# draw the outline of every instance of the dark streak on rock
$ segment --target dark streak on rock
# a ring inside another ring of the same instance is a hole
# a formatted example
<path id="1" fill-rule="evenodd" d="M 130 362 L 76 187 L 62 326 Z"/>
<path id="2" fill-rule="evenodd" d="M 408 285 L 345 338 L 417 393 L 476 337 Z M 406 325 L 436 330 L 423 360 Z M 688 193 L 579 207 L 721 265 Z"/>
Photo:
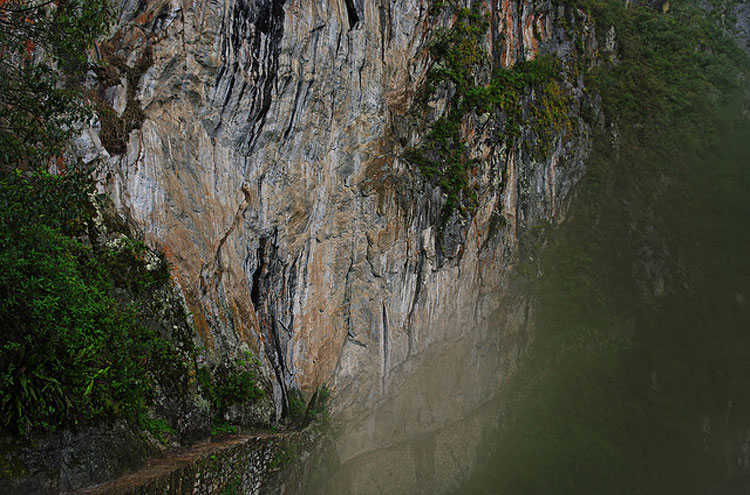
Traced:
<path id="1" fill-rule="evenodd" d="M 349 26 L 349 30 L 353 30 L 359 22 L 360 18 L 356 7 L 354 4 L 354 0 L 345 0 L 347 10 Z"/>
<path id="2" fill-rule="evenodd" d="M 289 269 L 285 267 L 278 253 L 277 229 L 271 235 L 261 237 L 256 252 L 257 265 L 252 275 L 251 299 L 257 316 L 261 332 L 264 336 L 264 351 L 273 369 L 281 392 L 281 414 L 286 415 L 288 411 L 287 402 L 287 388 L 291 379 L 289 375 L 285 358 L 286 349 L 292 335 L 291 329 L 293 324 L 291 305 L 296 287 L 296 263 Z M 281 321 L 288 316 L 288 324 L 284 325 Z"/>
<path id="3" fill-rule="evenodd" d="M 385 304 L 382 304 L 382 318 L 383 340 L 383 352 L 382 375 L 382 390 L 384 394 L 386 391 L 386 379 L 388 370 L 389 358 L 389 334 L 388 319 Z"/>
<path id="4" fill-rule="evenodd" d="M 237 0 L 232 7 L 226 23 L 228 32 L 222 43 L 224 65 L 219 69 L 215 86 L 219 92 L 218 97 L 222 103 L 222 121 L 226 112 L 248 111 L 244 117 L 248 127 L 238 145 L 246 155 L 251 154 L 262 129 L 272 102 L 272 95 L 278 73 L 278 62 L 284 30 L 285 13 L 284 8 L 285 0 Z M 233 94 L 236 79 L 243 79 L 242 94 L 246 90 L 253 92 L 247 96 Z M 243 103 L 243 109 L 234 108 L 241 102 Z M 253 81 L 247 85 L 247 75 Z"/>

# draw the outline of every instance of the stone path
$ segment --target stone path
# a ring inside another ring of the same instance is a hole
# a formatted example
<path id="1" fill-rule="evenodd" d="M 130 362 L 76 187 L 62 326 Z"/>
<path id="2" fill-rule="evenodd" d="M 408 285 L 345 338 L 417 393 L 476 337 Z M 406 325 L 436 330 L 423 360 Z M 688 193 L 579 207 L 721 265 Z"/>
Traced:
<path id="1" fill-rule="evenodd" d="M 266 439 L 287 437 L 289 433 L 280 433 L 260 432 L 252 434 L 243 434 L 220 440 L 206 440 L 188 447 L 164 453 L 161 457 L 153 458 L 144 466 L 136 471 L 121 476 L 115 480 L 74 492 L 71 495 L 124 495 L 139 492 L 139 488 L 144 487 L 158 480 L 170 477 L 182 469 L 195 464 L 206 458 L 211 458 L 231 448 L 249 443 L 262 443 Z"/>

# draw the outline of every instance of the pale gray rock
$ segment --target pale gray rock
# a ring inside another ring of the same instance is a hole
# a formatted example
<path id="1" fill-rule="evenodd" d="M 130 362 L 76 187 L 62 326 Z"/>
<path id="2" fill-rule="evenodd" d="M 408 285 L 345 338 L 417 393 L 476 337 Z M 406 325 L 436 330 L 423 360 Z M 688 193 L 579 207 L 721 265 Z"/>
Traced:
<path id="1" fill-rule="evenodd" d="M 119 118 L 121 117 L 125 110 L 127 105 L 127 79 L 123 76 L 121 79 L 121 84 L 107 88 L 104 96 L 105 100 L 112 108 Z"/>

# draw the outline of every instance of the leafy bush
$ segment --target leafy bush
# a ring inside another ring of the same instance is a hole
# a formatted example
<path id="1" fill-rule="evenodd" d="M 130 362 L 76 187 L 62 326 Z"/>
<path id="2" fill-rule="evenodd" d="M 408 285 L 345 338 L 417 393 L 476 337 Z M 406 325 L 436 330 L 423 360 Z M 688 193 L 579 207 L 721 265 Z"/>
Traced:
<path id="1" fill-rule="evenodd" d="M 232 368 L 222 365 L 212 372 L 206 367 L 199 367 L 197 371 L 197 380 L 210 404 L 214 419 L 214 424 L 212 428 L 212 434 L 220 434 L 233 433 L 237 430 L 232 426 L 225 423 L 224 417 L 229 407 L 239 404 L 251 404 L 265 395 L 265 391 L 258 385 L 255 368 L 258 363 L 253 359 L 251 354 L 247 352 L 246 359 L 237 361 L 237 368 Z"/>
<path id="2" fill-rule="evenodd" d="M 305 400 L 300 391 L 296 389 L 290 389 L 287 394 L 288 402 L 288 417 L 293 422 L 299 422 L 304 419 L 307 407 Z"/>
<path id="3" fill-rule="evenodd" d="M 83 75 L 88 68 L 88 50 L 95 39 L 106 31 L 112 17 L 111 3 L 106 0 L 68 0 L 61 2 L 7 0 L 0 3 L 0 17 L 2 24 L 0 31 L 0 52 L 4 58 L 0 68 L 0 166 L 12 165 L 34 168 L 61 154 L 62 149 L 74 131 L 76 122 L 92 114 L 80 94 L 60 83 L 63 73 L 72 79 Z"/>
<path id="4" fill-rule="evenodd" d="M 241 489 L 242 477 L 238 476 L 234 478 L 221 489 L 220 495 L 241 495 Z"/>
<path id="5" fill-rule="evenodd" d="M 327 386 L 324 385 L 318 388 L 311 402 L 309 409 L 309 415 L 313 418 L 323 419 L 324 421 L 328 421 L 328 414 L 329 402 L 331 399 L 331 393 Z"/>
<path id="6" fill-rule="evenodd" d="M 237 428 L 232 425 L 227 423 L 220 419 L 219 419 L 211 425 L 210 434 L 213 436 L 218 436 L 235 434 L 237 432 Z"/>
<path id="7" fill-rule="evenodd" d="M 299 390 L 295 389 L 290 389 L 287 394 L 288 406 L 287 415 L 290 421 L 299 427 L 304 427 L 316 420 L 324 423 L 328 423 L 328 408 L 330 397 L 330 391 L 324 384 L 314 392 L 308 404 Z"/>
<path id="8" fill-rule="evenodd" d="M 289 465 L 296 460 L 298 454 L 297 450 L 298 448 L 296 443 L 291 442 L 278 448 L 275 452 L 270 464 L 270 469 L 282 469 Z"/>
<path id="9" fill-rule="evenodd" d="M 0 171 L 0 222 L 10 231 L 33 224 L 40 223 L 67 236 L 80 236 L 86 234 L 87 224 L 93 212 L 93 206 L 89 199 L 93 194 L 93 183 L 90 177 L 91 169 L 73 168 L 64 177 L 52 175 L 42 170 L 31 172 L 22 172 L 17 169 Z"/>
<path id="10" fill-rule="evenodd" d="M 0 53 L 4 54 L 0 70 L 0 411 L 3 427 L 11 434 L 20 435 L 113 418 L 139 419 L 150 402 L 157 382 L 163 386 L 186 374 L 190 344 L 179 351 L 152 326 L 156 305 L 151 298 L 154 292 L 168 287 L 169 269 L 163 258 L 147 264 L 153 256 L 142 243 L 127 240 L 110 247 L 98 245 L 92 225 L 96 201 L 91 168 L 84 169 L 62 158 L 64 145 L 93 114 L 78 88 L 81 77 L 89 70 L 88 49 L 95 39 L 106 32 L 113 13 L 108 0 L 68 0 L 64 2 L 30 2 L 23 0 L 0 1 Z M 62 174 L 54 177 L 45 171 L 52 162 Z M 145 427 L 162 428 L 158 423 L 146 422 Z"/>
<path id="11" fill-rule="evenodd" d="M 149 431 L 158 440 L 163 444 L 167 444 L 169 438 L 174 436 L 177 432 L 168 423 L 164 418 L 158 417 L 152 417 L 146 411 L 139 413 L 138 420 L 138 426 L 144 431 Z"/>
<path id="12" fill-rule="evenodd" d="M 146 295 L 168 284 L 170 279 L 170 272 L 165 255 L 156 256 L 147 248 L 143 242 L 125 237 L 109 244 L 101 259 L 107 270 L 111 274 L 113 282 L 119 287 L 125 288 L 135 295 Z"/>
<path id="13" fill-rule="evenodd" d="M 120 267 L 107 261 L 116 254 L 106 249 L 98 251 L 63 233 L 81 231 L 86 209 L 80 203 L 65 207 L 66 195 L 57 196 L 44 186 L 58 184 L 63 191 L 71 186 L 67 179 L 37 174 L 28 180 L 16 174 L 0 179 L 0 201 L 5 207 L 0 214 L 0 320 L 3 328 L 0 337 L 0 406 L 5 427 L 22 434 L 35 429 L 52 430 L 60 426 L 110 416 L 132 417 L 143 408 L 152 393 L 154 380 L 149 367 L 168 368 L 179 361 L 169 344 L 151 330 L 137 323 L 139 309 L 133 305 L 122 306 L 111 296 Z"/>

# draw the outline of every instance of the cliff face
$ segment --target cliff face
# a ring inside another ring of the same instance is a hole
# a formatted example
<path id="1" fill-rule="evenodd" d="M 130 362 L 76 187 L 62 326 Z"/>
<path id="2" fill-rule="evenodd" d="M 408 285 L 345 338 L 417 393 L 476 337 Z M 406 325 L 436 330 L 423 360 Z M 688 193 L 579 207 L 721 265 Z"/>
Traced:
<path id="1" fill-rule="evenodd" d="M 99 48 L 101 57 L 116 53 L 141 72 L 110 84 L 104 93 L 115 111 L 126 118 L 128 105 L 139 105 L 143 112 L 121 147 L 108 145 L 105 124 L 87 133 L 78 143 L 81 154 L 107 160 L 101 182 L 125 220 L 142 232 L 148 244 L 168 254 L 210 361 L 231 360 L 246 346 L 257 351 L 273 384 L 278 416 L 283 412 L 287 390 L 296 386 L 308 394 L 325 383 L 335 391 L 334 409 L 351 425 L 344 460 L 376 445 L 445 425 L 487 398 L 511 369 L 526 344 L 530 302 L 507 297 L 509 276 L 519 261 L 519 246 L 537 224 L 561 220 L 571 188 L 581 176 L 589 145 L 589 129 L 578 116 L 584 101 L 581 53 L 596 54 L 596 38 L 582 13 L 547 2 L 496 0 L 481 5 L 490 23 L 481 41 L 490 61 L 476 81 L 489 78 L 489 71 L 548 54 L 562 60 L 562 88 L 571 125 L 555 131 L 540 153 L 538 132 L 530 125 L 520 125 L 518 140 L 505 138 L 502 112 L 468 113 L 459 126 L 473 164 L 467 181 L 476 193 L 475 207 L 446 213 L 444 191 L 401 156 L 424 140 L 431 124 L 446 112 L 456 89 L 448 84 L 422 97 L 435 56 L 429 46 L 435 35 L 455 24 L 458 10 L 411 0 L 318 0 L 227 0 L 219 2 L 125 1 L 116 36 Z M 537 94 L 530 89 L 521 94 L 522 113 L 530 115 Z M 376 423 L 377 414 L 403 417 L 398 427 Z M 408 385 L 420 373 L 436 376 L 426 388 Z M 441 368 L 419 368 L 426 355 Z M 444 359 L 438 357 L 447 349 L 460 350 Z"/>

